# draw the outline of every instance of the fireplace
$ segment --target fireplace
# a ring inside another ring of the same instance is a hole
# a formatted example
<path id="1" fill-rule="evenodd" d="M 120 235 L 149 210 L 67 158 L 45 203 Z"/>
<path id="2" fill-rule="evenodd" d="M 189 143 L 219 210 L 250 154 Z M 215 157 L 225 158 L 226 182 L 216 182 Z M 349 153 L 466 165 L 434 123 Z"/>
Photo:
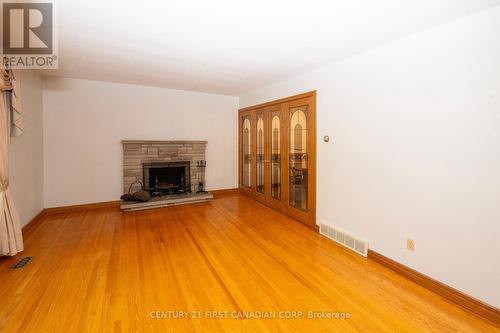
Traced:
<path id="1" fill-rule="evenodd" d="M 177 162 L 155 162 L 143 163 L 143 176 L 144 186 L 146 190 L 151 192 L 154 195 L 163 195 L 185 193 L 191 191 L 190 162 L 188 161 L 179 161 Z"/>

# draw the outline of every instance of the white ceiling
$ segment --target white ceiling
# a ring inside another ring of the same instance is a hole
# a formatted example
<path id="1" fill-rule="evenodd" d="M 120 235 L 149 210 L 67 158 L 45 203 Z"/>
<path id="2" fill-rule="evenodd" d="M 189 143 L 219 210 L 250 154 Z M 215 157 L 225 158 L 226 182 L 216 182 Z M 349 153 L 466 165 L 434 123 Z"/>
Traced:
<path id="1" fill-rule="evenodd" d="M 169 88 L 235 95 L 305 72 L 403 37 L 500 4 L 500 0 L 285 0 L 279 1 L 265 0 L 166 0 L 162 1 L 144 0 L 59 0 L 58 5 L 60 70 L 44 72 L 49 75 L 155 86 Z"/>

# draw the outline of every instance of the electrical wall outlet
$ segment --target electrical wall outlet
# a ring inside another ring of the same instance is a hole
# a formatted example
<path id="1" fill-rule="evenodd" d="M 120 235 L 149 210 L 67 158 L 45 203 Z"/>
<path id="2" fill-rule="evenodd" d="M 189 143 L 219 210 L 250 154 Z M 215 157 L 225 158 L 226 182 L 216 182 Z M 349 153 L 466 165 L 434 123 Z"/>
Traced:
<path id="1" fill-rule="evenodd" d="M 415 241 L 412 239 L 407 239 L 407 250 L 411 251 L 415 251 Z"/>

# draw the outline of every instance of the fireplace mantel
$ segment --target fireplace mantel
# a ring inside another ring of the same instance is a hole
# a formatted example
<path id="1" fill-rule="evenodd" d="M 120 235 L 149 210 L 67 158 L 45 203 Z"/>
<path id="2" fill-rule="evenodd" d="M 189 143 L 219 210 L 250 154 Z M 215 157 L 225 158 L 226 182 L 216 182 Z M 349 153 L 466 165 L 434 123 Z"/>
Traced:
<path id="1" fill-rule="evenodd" d="M 162 144 L 160 145 L 167 144 L 207 144 L 207 141 L 186 140 L 172 140 L 168 141 L 148 140 L 123 140 L 121 141 L 123 145 L 130 144 Z"/>

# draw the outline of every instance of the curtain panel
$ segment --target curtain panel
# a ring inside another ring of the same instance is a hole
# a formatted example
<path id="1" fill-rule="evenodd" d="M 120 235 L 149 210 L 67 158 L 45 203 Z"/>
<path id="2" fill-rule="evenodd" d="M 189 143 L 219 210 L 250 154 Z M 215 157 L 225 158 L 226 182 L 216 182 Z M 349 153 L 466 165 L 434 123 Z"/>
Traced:
<path id="1" fill-rule="evenodd" d="M 12 256 L 23 250 L 23 241 L 19 215 L 15 207 L 14 202 L 9 187 L 9 147 L 11 134 L 18 135 L 22 134 L 23 126 L 19 89 L 20 82 L 14 77 L 14 73 L 10 69 L 0 68 L 0 255 L 5 255 Z"/>

